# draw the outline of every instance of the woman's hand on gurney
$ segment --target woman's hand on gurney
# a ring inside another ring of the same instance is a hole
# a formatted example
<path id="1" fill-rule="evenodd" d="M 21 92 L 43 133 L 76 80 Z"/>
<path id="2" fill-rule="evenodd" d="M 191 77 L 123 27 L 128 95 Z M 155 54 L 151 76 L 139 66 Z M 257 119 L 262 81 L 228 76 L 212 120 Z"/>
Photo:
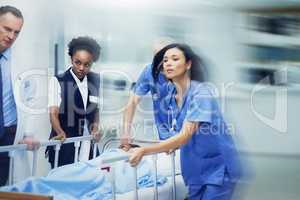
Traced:
<path id="1" fill-rule="evenodd" d="M 103 135 L 99 132 L 101 131 L 94 129 L 96 130 L 92 130 L 92 132 L 93 138 L 96 143 L 99 142 L 102 136 Z"/>
<path id="2" fill-rule="evenodd" d="M 59 140 L 63 143 L 66 139 L 66 135 L 63 131 L 63 133 L 61 133 L 51 138 L 51 140 Z"/>
<path id="3" fill-rule="evenodd" d="M 129 162 L 133 168 L 134 167 L 137 166 L 143 157 L 145 153 L 145 151 L 143 147 L 139 148 L 134 148 L 131 150 L 131 154 L 129 158 Z"/>
<path id="4" fill-rule="evenodd" d="M 119 148 L 126 152 L 128 152 L 130 150 L 131 146 L 129 143 L 127 144 L 121 144 L 120 143 Z"/>
<path id="5" fill-rule="evenodd" d="M 170 149 L 164 152 L 167 153 L 165 154 L 169 155 L 176 151 L 178 149 Z"/>
<path id="6" fill-rule="evenodd" d="M 20 142 L 19 140 L 19 144 L 27 144 L 27 150 L 35 150 L 39 148 L 40 146 L 40 142 L 37 140 L 33 138 L 35 137 L 31 136 L 25 136 Z"/>
<path id="7" fill-rule="evenodd" d="M 120 143 L 119 148 L 122 149 L 122 150 L 127 152 L 128 151 L 131 149 L 131 143 L 130 145 L 131 139 L 130 137 L 126 135 L 122 135 L 121 140 L 120 138 Z"/>
<path id="8" fill-rule="evenodd" d="M 122 144 L 118 147 L 121 149 L 126 152 L 130 151 L 132 148 L 136 148 L 141 147 L 139 145 L 135 144 L 127 143 L 129 144 Z"/>

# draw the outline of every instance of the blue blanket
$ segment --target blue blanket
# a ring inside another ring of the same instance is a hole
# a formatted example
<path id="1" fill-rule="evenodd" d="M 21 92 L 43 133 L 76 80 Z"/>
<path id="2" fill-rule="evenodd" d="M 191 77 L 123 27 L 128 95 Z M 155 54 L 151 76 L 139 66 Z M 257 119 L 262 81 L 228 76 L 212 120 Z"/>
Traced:
<path id="1" fill-rule="evenodd" d="M 25 192 L 54 196 L 54 200 L 73 200 L 78 199 L 91 200 L 112 199 L 112 188 L 110 183 L 105 175 L 105 172 L 101 170 L 101 159 L 104 157 L 113 157 L 125 153 L 120 150 L 116 149 L 104 153 L 96 159 L 86 162 L 80 162 L 73 164 L 64 166 L 51 170 L 47 176 L 45 177 L 36 178 L 32 177 L 24 181 L 14 185 L 0 188 L 0 191 Z M 114 163 L 116 192 L 123 193 L 128 192 L 134 189 L 134 172 L 132 167 L 130 167 L 129 163 L 124 161 L 121 161 Z M 154 174 L 152 168 L 152 163 L 148 160 L 142 160 L 138 167 L 138 188 L 151 187 L 154 185 Z M 157 182 L 159 186 L 163 184 L 168 180 L 164 177 L 159 175 Z"/>

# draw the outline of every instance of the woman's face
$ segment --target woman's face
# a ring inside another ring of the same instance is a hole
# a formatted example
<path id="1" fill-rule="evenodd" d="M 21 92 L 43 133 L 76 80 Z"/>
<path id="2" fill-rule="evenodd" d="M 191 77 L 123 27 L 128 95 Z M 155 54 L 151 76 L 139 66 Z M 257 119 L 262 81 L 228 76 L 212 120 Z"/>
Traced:
<path id="1" fill-rule="evenodd" d="M 85 50 L 77 50 L 73 55 L 71 58 L 73 68 L 72 66 L 72 68 L 74 73 L 78 78 L 79 79 L 83 79 L 89 72 L 93 62 L 93 58 L 92 54 Z"/>
<path id="2" fill-rule="evenodd" d="M 183 77 L 191 66 L 191 61 L 186 61 L 183 51 L 177 48 L 171 48 L 165 52 L 163 60 L 163 69 L 165 76 L 169 79 L 173 79 Z"/>

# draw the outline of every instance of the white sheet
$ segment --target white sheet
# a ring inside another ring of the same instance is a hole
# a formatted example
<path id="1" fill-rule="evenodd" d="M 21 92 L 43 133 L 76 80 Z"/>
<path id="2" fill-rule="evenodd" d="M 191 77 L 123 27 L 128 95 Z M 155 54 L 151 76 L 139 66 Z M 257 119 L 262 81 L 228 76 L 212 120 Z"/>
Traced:
<path id="1" fill-rule="evenodd" d="M 159 187 L 158 188 L 158 199 L 161 200 L 172 200 L 172 181 L 171 177 L 168 177 L 168 182 L 163 185 Z M 187 195 L 187 189 L 185 186 L 181 175 L 177 175 L 176 178 L 176 200 L 183 200 Z M 154 192 L 154 188 L 144 188 L 138 190 L 138 196 L 139 200 L 153 200 L 154 198 L 155 193 Z M 134 195 L 135 193 L 136 192 L 132 191 L 124 194 L 118 195 L 116 197 L 117 200 L 134 200 Z"/>
<path id="2" fill-rule="evenodd" d="M 157 168 L 159 173 L 164 176 L 172 176 L 172 170 L 171 156 L 166 154 L 167 153 L 161 153 L 156 156 L 158 156 L 157 163 Z M 181 173 L 180 160 L 180 152 L 178 149 L 175 153 L 175 172 L 176 174 Z"/>
<path id="3" fill-rule="evenodd" d="M 168 182 L 163 185 L 158 187 L 158 199 L 161 200 L 172 200 L 172 179 L 171 174 L 172 176 L 171 165 L 172 167 L 171 161 L 171 157 L 165 153 L 159 153 L 157 159 L 157 167 L 158 173 L 164 176 L 168 176 Z M 183 181 L 183 179 L 181 175 L 176 175 L 176 200 L 183 200 L 187 195 L 188 191 Z M 143 188 L 138 190 L 138 194 L 139 200 L 153 200 L 154 198 L 155 192 L 154 194 L 154 189 L 153 187 L 151 188 Z M 178 149 L 175 154 L 175 170 L 176 174 L 181 174 L 180 163 L 180 152 Z M 134 196 L 135 192 L 131 191 L 132 192 L 124 193 L 126 194 L 117 195 L 117 200 L 134 200 Z M 143 159 L 145 159 L 152 160 L 151 156 L 148 156 Z"/>

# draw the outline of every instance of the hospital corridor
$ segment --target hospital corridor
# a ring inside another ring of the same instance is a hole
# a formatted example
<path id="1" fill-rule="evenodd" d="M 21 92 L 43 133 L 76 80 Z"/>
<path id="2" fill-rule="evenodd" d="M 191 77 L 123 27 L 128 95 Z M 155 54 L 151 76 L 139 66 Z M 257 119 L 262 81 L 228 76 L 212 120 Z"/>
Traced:
<path id="1" fill-rule="evenodd" d="M 298 125 L 300 108 L 300 0 L 139 0 L 51 0 L 0 0 L 0 199 L 57 200 L 149 200 L 298 200 L 300 195 L 300 134 Z"/>

